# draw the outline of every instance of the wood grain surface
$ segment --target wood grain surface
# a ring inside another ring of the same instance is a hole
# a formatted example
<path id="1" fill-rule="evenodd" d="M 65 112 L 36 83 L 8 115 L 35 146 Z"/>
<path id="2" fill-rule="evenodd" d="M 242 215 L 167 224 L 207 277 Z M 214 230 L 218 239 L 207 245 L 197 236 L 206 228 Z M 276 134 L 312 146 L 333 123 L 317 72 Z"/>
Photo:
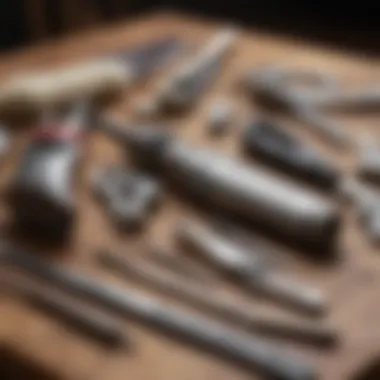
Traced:
<path id="1" fill-rule="evenodd" d="M 19 299 L 4 292 L 0 292 L 0 345 L 9 354 L 26 358 L 49 373 L 55 373 L 57 379 L 121 380 L 126 378 L 144 380 L 159 379 L 204 380 L 211 379 L 228 380 L 254 379 L 256 375 L 170 339 L 158 332 L 125 320 L 125 330 L 136 344 L 132 352 L 106 350 L 64 328 L 59 322 L 30 308 Z M 309 256 L 308 252 L 295 252 L 276 243 L 277 253 L 275 259 L 281 263 L 282 268 L 298 279 L 318 285 L 328 295 L 330 307 L 326 320 L 340 330 L 341 344 L 336 349 L 327 351 L 280 343 L 289 350 L 303 355 L 318 368 L 322 380 L 360 379 L 357 374 L 380 359 L 380 331 L 378 327 L 380 315 L 380 258 L 378 252 L 370 243 L 351 210 L 342 203 L 345 222 L 342 230 L 339 250 L 340 260 L 332 265 L 317 265 Z M 219 80 L 205 95 L 189 115 L 167 121 L 168 127 L 182 139 L 197 146 L 206 146 L 229 155 L 239 155 L 240 146 L 239 141 L 243 127 L 252 117 L 260 115 L 260 110 L 246 100 L 236 84 L 244 70 L 274 62 L 298 67 L 317 67 L 335 75 L 347 86 L 363 86 L 377 80 L 379 76 L 379 61 L 364 57 L 352 56 L 348 52 L 329 50 L 321 46 L 311 46 L 298 41 L 246 30 L 242 35 Z M 101 281 L 112 283 L 147 294 L 147 289 L 119 279 L 94 266 L 93 254 L 98 247 L 108 247 L 125 250 L 127 257 L 141 254 L 142 243 L 148 241 L 159 246 L 173 245 L 173 233 L 179 217 L 196 214 L 196 210 L 172 193 L 166 193 L 161 208 L 141 234 L 120 236 L 112 226 L 101 206 L 94 199 L 88 186 L 91 169 L 102 164 L 123 162 L 122 148 L 95 131 L 90 137 L 86 150 L 86 157 L 79 181 L 79 214 L 72 240 L 66 247 L 56 249 L 51 255 L 59 253 L 59 260 L 81 272 L 95 276 Z M 159 36 L 175 34 L 193 44 L 202 41 L 218 29 L 219 23 L 171 13 L 160 13 L 92 32 L 79 34 L 69 39 L 53 41 L 2 57 L 0 61 L 0 81 L 24 71 L 39 70 L 97 56 L 119 50 L 132 48 Z M 235 103 L 238 114 L 228 137 L 211 139 L 206 132 L 207 111 L 210 104 L 221 97 L 231 98 Z M 337 152 L 325 146 L 302 126 L 289 117 L 282 117 L 294 133 L 312 142 L 336 161 L 349 177 L 355 171 L 356 152 Z M 264 310 L 296 321 L 297 316 L 237 290 L 222 280 L 219 285 L 208 289 L 210 296 L 215 292 L 239 300 L 250 310 Z M 380 115 L 339 115 L 346 123 L 348 131 L 358 138 L 366 131 L 378 132 Z M 137 88 L 111 109 L 123 120 L 133 120 L 133 106 L 140 96 L 149 93 L 159 77 Z M 28 141 L 28 131 L 15 132 L 16 142 L 10 157 L 4 162 L 1 185 L 4 190 Z M 0 350 L 0 367 L 8 363 L 7 355 Z M 7 214 L 5 201 L 3 206 L 5 218 Z M 187 306 L 176 302 L 181 309 Z"/>

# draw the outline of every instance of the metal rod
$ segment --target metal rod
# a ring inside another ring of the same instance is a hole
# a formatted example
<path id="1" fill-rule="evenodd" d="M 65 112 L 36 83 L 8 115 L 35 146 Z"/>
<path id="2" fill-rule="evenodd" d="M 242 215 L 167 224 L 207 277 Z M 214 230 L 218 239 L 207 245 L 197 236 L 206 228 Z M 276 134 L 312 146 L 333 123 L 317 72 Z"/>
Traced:
<path id="1" fill-rule="evenodd" d="M 44 290 L 40 290 L 34 286 L 23 284 L 13 279 L 2 277 L 0 281 L 1 287 L 20 297 L 34 308 L 55 318 L 62 322 L 70 328 L 96 341 L 101 344 L 111 348 L 130 347 L 130 341 L 123 333 L 123 327 L 112 318 L 98 312 L 93 312 L 71 301 L 64 296 L 50 294 Z"/>
<path id="2" fill-rule="evenodd" d="M 27 291 L 24 295 L 28 302 L 30 302 L 32 306 L 40 310 L 58 318 L 77 330 L 105 345 L 114 348 L 122 347 L 129 345 L 122 331 L 122 327 L 114 322 L 111 318 L 91 312 L 64 300 L 60 297 L 54 297 L 50 295 Z"/>
<path id="3" fill-rule="evenodd" d="M 159 266 L 171 271 L 172 273 L 180 275 L 189 279 L 199 281 L 210 286 L 215 279 L 211 272 L 204 268 L 199 265 L 197 265 L 195 261 L 183 256 L 179 257 L 179 256 L 172 253 L 166 252 L 166 250 L 152 246 L 148 246 L 144 258 L 146 257 L 149 261 L 159 265 Z"/>

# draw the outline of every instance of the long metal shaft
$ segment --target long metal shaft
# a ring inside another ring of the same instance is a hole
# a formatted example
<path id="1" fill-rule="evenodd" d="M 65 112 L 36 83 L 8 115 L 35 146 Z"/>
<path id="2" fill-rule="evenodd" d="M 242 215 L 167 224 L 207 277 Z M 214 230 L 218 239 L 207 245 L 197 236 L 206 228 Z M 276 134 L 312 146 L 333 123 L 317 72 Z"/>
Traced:
<path id="1" fill-rule="evenodd" d="M 145 262 L 140 265 L 132 260 L 125 260 L 118 254 L 107 251 L 100 251 L 97 255 L 97 259 L 102 266 L 115 272 L 123 276 L 134 279 L 156 290 L 161 291 L 174 297 L 182 301 L 188 302 L 195 306 L 220 318 L 233 323 L 244 328 L 261 334 L 266 335 L 289 339 L 320 346 L 329 346 L 336 343 L 338 337 L 336 331 L 328 326 L 313 324 L 298 323 L 289 322 L 276 318 L 270 318 L 249 313 L 234 303 L 227 300 L 204 291 L 204 289 L 189 281 L 177 281 L 176 278 L 170 277 Z"/>
<path id="2" fill-rule="evenodd" d="M 42 261 L 31 255 L 9 247 L 3 247 L 3 262 L 25 271 L 30 274 L 56 285 L 68 292 L 85 297 L 93 301 L 128 317 L 132 317 L 153 326 L 202 348 L 208 350 L 245 365 L 256 368 L 260 371 L 279 380 L 315 380 L 317 376 L 314 369 L 304 361 L 287 354 L 266 342 L 214 323 L 207 319 L 188 315 L 170 307 L 166 304 L 114 287 L 99 283 L 89 277 L 84 276 L 59 266 Z"/>
<path id="3" fill-rule="evenodd" d="M 102 344 L 114 348 L 126 346 L 130 343 L 126 340 L 122 331 L 122 326 L 115 323 L 111 318 L 91 312 L 71 303 L 64 300 L 60 297 L 54 297 L 50 295 L 37 293 L 29 290 L 25 290 L 23 295 L 32 306 L 57 318 L 68 324 L 69 326 Z"/>
<path id="4" fill-rule="evenodd" d="M 186 221 L 182 225 L 178 231 L 177 235 L 181 242 L 188 244 L 222 270 L 233 275 L 246 286 L 265 296 L 268 296 L 284 304 L 295 308 L 299 311 L 305 312 L 309 314 L 321 314 L 325 309 L 325 303 L 321 293 L 315 288 L 308 287 L 293 280 L 279 273 L 275 273 L 262 262 L 256 258 L 242 251 L 242 249 L 220 235 L 194 222 Z"/>
<path id="5" fill-rule="evenodd" d="M 237 28 L 230 28 L 221 29 L 213 38 L 211 38 L 196 56 L 182 66 L 173 74 L 160 85 L 155 101 L 159 106 L 162 105 L 171 109 L 187 107 L 194 103 L 207 85 L 213 81 L 218 74 L 222 66 L 223 59 L 237 40 L 238 32 Z"/>

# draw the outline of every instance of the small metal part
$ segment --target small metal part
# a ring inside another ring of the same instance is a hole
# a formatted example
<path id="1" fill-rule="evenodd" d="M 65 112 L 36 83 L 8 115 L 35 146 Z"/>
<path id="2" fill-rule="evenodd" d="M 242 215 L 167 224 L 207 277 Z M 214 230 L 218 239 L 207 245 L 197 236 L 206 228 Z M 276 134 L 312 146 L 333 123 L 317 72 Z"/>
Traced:
<path id="1" fill-rule="evenodd" d="M 125 260 L 121 254 L 113 253 L 107 250 L 98 251 L 96 258 L 102 267 L 113 271 L 125 276 L 129 279 L 134 279 L 148 286 L 157 291 L 162 291 L 182 301 L 188 302 L 197 307 L 217 317 L 236 324 L 238 326 L 261 335 L 266 335 L 274 337 L 292 340 L 320 347 L 329 347 L 337 343 L 338 337 L 337 332 L 328 326 L 317 324 L 298 322 L 289 322 L 276 318 L 249 313 L 239 305 L 230 301 L 224 297 L 220 297 L 209 292 L 205 292 L 203 287 L 196 282 L 184 281 L 186 280 L 178 281 L 176 278 L 170 277 L 150 265 L 132 260 Z"/>
<path id="2" fill-rule="evenodd" d="M 160 186 L 154 179 L 145 175 L 138 173 L 129 173 L 118 167 L 106 167 L 101 169 L 97 169 L 92 178 L 92 185 L 95 192 L 104 202 L 112 219 L 122 229 L 140 228 L 147 219 L 152 210 L 158 203 L 161 192 Z"/>
<path id="3" fill-rule="evenodd" d="M 370 135 L 366 135 L 362 140 L 360 156 L 359 157 L 359 167 L 358 171 L 360 175 L 368 179 L 372 180 L 376 182 L 380 182 L 380 148 L 377 143 L 375 137 Z"/>
<path id="4" fill-rule="evenodd" d="M 380 243 L 380 193 L 361 182 L 354 179 L 346 179 L 341 186 L 341 194 L 347 199 L 352 202 L 358 211 L 359 219 L 363 224 L 372 241 L 376 244 Z"/>
<path id="5" fill-rule="evenodd" d="M 340 173 L 336 167 L 311 146 L 303 142 L 288 132 L 284 128 L 272 121 L 266 120 L 259 120 L 250 123 L 247 128 L 243 136 L 243 144 L 246 151 L 253 156 L 301 178 L 312 184 L 326 190 L 335 190 L 340 180 Z"/>
<path id="6" fill-rule="evenodd" d="M 248 253 L 243 249 L 217 233 L 194 222 L 184 221 L 177 231 L 177 236 L 180 242 L 187 244 L 193 248 L 222 270 L 235 276 L 245 286 L 254 290 L 260 294 L 271 297 L 284 304 L 295 308 L 299 311 L 314 315 L 318 315 L 325 312 L 326 307 L 324 298 L 321 292 L 315 288 L 311 288 L 296 282 L 285 276 L 274 272 L 266 263 L 263 259 Z"/>
<path id="7" fill-rule="evenodd" d="M 208 129 L 210 134 L 214 136 L 219 136 L 225 134 L 230 126 L 232 122 L 234 114 L 234 110 L 232 104 L 227 100 L 219 100 L 211 105 L 209 112 Z"/>
<path id="8" fill-rule="evenodd" d="M 250 335 L 244 334 L 208 319 L 187 314 L 178 310 L 163 302 L 142 296 L 127 290 L 100 283 L 90 277 L 78 274 L 66 268 L 38 259 L 36 254 L 21 251 L 3 242 L 1 249 L 0 259 L 3 264 L 12 266 L 52 285 L 56 285 L 68 293 L 87 298 L 102 306 L 156 328 L 162 330 L 173 337 L 185 339 L 187 342 L 249 367 L 253 367 L 266 374 L 279 380 L 316 380 L 318 377 L 315 369 L 304 360 L 283 351 L 265 341 Z"/>

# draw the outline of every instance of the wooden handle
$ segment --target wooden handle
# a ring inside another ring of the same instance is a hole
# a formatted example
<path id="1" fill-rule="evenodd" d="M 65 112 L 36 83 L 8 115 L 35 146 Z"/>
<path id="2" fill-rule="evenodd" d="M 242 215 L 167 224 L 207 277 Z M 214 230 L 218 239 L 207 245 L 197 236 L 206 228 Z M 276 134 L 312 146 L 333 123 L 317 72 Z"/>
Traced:
<path id="1" fill-rule="evenodd" d="M 82 63 L 56 70 L 52 70 L 47 73 L 40 73 L 25 76 L 12 80 L 0 90 L 0 113 L 8 115 L 13 113 L 32 114 L 73 101 L 77 99 L 90 98 L 103 98 L 115 95 L 119 93 L 128 85 L 131 74 L 128 70 L 128 66 L 113 59 L 104 59 L 104 60 Z"/>

